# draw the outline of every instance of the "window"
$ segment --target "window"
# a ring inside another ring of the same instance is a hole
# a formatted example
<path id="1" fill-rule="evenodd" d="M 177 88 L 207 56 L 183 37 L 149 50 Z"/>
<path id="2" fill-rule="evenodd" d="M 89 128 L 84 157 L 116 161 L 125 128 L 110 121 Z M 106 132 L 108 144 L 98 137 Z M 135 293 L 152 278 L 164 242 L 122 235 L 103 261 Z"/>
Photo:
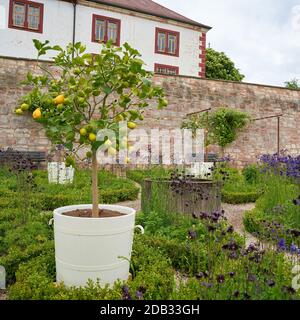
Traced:
<path id="1" fill-rule="evenodd" d="M 167 65 L 155 64 L 155 68 L 154 69 L 155 73 L 165 75 L 179 75 L 179 67 L 169 66 Z"/>
<path id="2" fill-rule="evenodd" d="M 178 32 L 167 30 L 156 28 L 156 36 L 155 53 L 166 54 L 168 55 L 179 56 L 179 51 L 180 33 Z"/>
<path id="3" fill-rule="evenodd" d="M 13 28 L 42 33 L 43 31 L 43 13 L 44 5 L 36 2 L 24 0 L 10 0 L 9 23 L 9 28 Z"/>
<path id="4" fill-rule="evenodd" d="M 115 45 L 119 46 L 120 44 L 120 33 L 121 21 L 116 19 L 97 15 L 93 15 L 92 39 L 93 42 L 104 43 L 109 42 L 107 41 L 112 40 Z"/>

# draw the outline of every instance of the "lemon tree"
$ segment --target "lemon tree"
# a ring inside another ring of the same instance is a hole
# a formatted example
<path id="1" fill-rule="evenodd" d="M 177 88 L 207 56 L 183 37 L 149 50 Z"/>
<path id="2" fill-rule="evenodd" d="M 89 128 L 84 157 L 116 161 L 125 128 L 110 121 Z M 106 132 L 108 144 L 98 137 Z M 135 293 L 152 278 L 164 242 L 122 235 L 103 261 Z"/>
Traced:
<path id="1" fill-rule="evenodd" d="M 92 166 L 93 216 L 98 217 L 98 198 L 97 163 L 96 154 L 99 147 L 106 143 L 109 154 L 115 155 L 124 141 L 117 141 L 116 146 L 110 145 L 110 141 L 97 141 L 97 132 L 102 129 L 110 129 L 117 132 L 120 121 L 127 121 L 129 130 L 134 130 L 137 126 L 137 121 L 143 121 L 143 111 L 148 107 L 151 100 L 156 104 L 158 109 L 168 106 L 162 88 L 154 85 L 152 81 L 152 73 L 146 71 L 139 52 L 126 43 L 121 47 L 115 47 L 110 43 L 101 46 L 100 52 L 94 55 L 86 52 L 85 46 L 80 43 L 70 44 L 64 49 L 57 45 L 51 46 L 48 41 L 43 43 L 34 39 L 34 45 L 38 52 L 37 62 L 43 73 L 37 76 L 29 72 L 23 84 L 31 86 L 31 91 L 21 99 L 15 111 L 17 115 L 30 115 L 34 121 L 42 124 L 45 128 L 47 136 L 54 144 L 62 144 L 68 149 L 73 152 L 83 146 L 89 148 L 86 156 L 92 158 Z M 53 63 L 45 66 L 39 63 L 40 58 L 50 51 L 56 52 Z"/>

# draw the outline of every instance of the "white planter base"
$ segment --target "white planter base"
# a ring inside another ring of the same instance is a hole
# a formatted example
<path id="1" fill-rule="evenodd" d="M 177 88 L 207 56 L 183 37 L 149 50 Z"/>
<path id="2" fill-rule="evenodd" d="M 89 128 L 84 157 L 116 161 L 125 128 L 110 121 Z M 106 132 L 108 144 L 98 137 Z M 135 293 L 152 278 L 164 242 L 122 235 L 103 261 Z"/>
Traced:
<path id="1" fill-rule="evenodd" d="M 100 205 L 99 208 L 113 211 L 117 211 L 124 214 L 124 216 L 108 218 L 82 218 L 65 216 L 64 213 L 79 209 L 91 209 L 93 205 L 76 205 L 56 209 L 54 212 L 54 226 L 57 282 L 63 282 L 67 286 L 85 286 L 89 279 L 95 282 L 99 280 L 101 285 L 112 285 L 118 280 L 127 280 L 129 275 L 129 270 L 135 224 L 135 217 L 136 211 L 130 208 L 112 205 Z"/>
<path id="2" fill-rule="evenodd" d="M 73 167 L 66 167 L 65 163 L 55 162 L 52 162 L 48 163 L 48 179 L 49 183 L 60 184 L 68 184 L 73 183 L 74 177 L 74 173 L 75 171 Z"/>

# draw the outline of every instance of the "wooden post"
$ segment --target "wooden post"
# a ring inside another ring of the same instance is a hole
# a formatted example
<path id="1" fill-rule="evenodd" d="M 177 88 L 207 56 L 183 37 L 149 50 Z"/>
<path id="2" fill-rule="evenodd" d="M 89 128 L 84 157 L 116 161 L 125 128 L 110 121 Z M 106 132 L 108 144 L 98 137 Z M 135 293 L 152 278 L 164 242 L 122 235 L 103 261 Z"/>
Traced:
<path id="1" fill-rule="evenodd" d="M 278 116 L 277 119 L 277 147 L 278 155 L 279 155 L 281 150 L 280 149 L 280 116 Z"/>

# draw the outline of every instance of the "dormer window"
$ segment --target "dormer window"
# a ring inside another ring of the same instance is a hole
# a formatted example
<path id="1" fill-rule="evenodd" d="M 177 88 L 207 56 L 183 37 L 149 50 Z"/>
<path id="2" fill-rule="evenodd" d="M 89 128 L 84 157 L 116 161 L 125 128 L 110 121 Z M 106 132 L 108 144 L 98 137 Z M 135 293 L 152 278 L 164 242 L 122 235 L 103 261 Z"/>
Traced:
<path id="1" fill-rule="evenodd" d="M 33 1 L 21 0 L 10 0 L 9 23 L 9 28 L 12 28 L 41 33 L 43 32 L 43 13 L 44 5 Z"/>

